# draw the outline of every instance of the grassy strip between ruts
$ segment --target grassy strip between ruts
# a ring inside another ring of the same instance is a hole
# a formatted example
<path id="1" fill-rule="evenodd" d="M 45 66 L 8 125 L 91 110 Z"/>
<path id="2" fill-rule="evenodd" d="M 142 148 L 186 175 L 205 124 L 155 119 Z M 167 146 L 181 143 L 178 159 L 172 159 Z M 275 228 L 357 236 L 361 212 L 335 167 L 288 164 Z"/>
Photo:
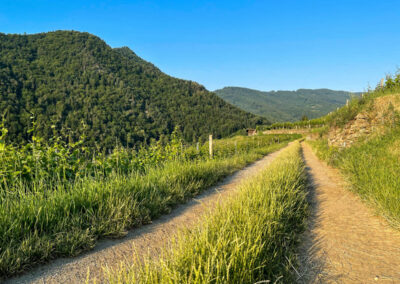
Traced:
<path id="1" fill-rule="evenodd" d="M 255 149 L 245 154 L 239 154 L 229 158 L 204 161 L 173 161 L 160 168 L 152 168 L 144 175 L 137 174 L 125 175 L 116 174 L 104 180 L 87 179 L 78 184 L 68 191 L 58 190 L 33 194 L 28 194 L 19 200 L 14 199 L 6 200 L 0 206 L 0 264 L 0 278 L 7 277 L 28 269 L 33 266 L 61 256 L 73 256 L 93 247 L 98 239 L 102 237 L 123 235 L 127 229 L 144 224 L 160 215 L 169 212 L 173 206 L 186 200 L 219 181 L 224 177 L 267 154 L 288 144 L 285 142 Z"/>
<path id="2" fill-rule="evenodd" d="M 400 126 L 393 129 L 388 129 L 385 135 L 377 136 L 369 140 L 358 143 L 349 148 L 341 149 L 337 147 L 330 147 L 326 140 L 309 141 L 319 158 L 340 169 L 348 179 L 352 190 L 358 194 L 365 200 L 373 205 L 381 215 L 383 215 L 395 228 L 400 229 L 400 136 Z"/>
<path id="3" fill-rule="evenodd" d="M 299 240 L 299 235 L 304 231 L 308 212 L 308 204 L 306 198 L 306 177 L 299 143 L 296 142 L 277 157 L 269 166 L 254 177 L 246 181 L 239 186 L 238 193 L 201 218 L 199 225 L 179 232 L 176 238 L 172 240 L 171 248 L 166 248 L 159 260 L 146 259 L 142 264 L 140 260 L 132 267 L 122 266 L 116 271 L 105 271 L 110 283 L 254 283 L 258 281 L 292 283 L 295 279 L 293 274 L 292 265 L 296 265 L 296 251 Z"/>

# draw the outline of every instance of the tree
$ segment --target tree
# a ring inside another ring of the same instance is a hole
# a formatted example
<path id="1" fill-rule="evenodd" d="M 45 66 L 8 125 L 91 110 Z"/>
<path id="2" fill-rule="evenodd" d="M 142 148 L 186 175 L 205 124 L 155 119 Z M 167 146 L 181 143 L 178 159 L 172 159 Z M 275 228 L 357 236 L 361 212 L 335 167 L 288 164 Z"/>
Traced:
<path id="1" fill-rule="evenodd" d="M 117 144 L 131 147 L 146 143 L 163 135 L 168 138 L 176 126 L 180 125 L 184 138 L 190 142 L 195 137 L 206 136 L 212 132 L 217 137 L 225 136 L 242 128 L 251 127 L 266 121 L 256 116 L 241 110 L 227 103 L 197 83 L 173 78 L 163 73 L 152 64 L 143 60 L 127 47 L 113 49 L 100 39 L 90 34 L 70 31 L 58 31 L 31 35 L 10 35 L 0 34 L 0 114 L 5 114 L 5 124 L 9 131 L 8 139 L 18 143 L 25 143 L 33 134 L 27 135 L 31 116 L 35 115 L 36 127 L 34 135 L 49 139 L 55 134 L 49 125 L 54 125 L 56 134 L 76 141 L 84 132 L 87 137 L 85 143 L 89 146 L 98 145 L 103 148 L 112 148 Z M 88 129 L 82 129 L 82 121 Z"/>

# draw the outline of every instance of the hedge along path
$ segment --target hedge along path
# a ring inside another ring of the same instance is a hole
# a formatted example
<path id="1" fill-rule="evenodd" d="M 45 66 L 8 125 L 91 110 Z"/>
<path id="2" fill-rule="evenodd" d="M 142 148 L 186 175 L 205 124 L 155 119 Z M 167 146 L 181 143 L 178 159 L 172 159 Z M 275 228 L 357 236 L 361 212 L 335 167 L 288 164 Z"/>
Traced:
<path id="1" fill-rule="evenodd" d="M 178 206 L 171 214 L 165 215 L 152 222 L 152 224 L 141 227 L 129 232 L 125 238 L 121 240 L 106 240 L 99 242 L 95 249 L 90 252 L 75 258 L 71 258 L 57 259 L 51 264 L 40 267 L 35 269 L 29 273 L 19 277 L 10 279 L 5 283 L 84 283 L 88 276 L 88 271 L 90 271 L 90 279 L 96 278 L 97 283 L 102 283 L 106 281 L 104 271 L 104 267 L 115 269 L 123 262 L 128 265 L 133 263 L 135 255 L 142 256 L 149 254 L 154 257 L 158 256 L 162 248 L 166 246 L 173 235 L 177 232 L 179 227 L 194 225 L 201 217 L 218 203 L 223 201 L 230 195 L 234 193 L 240 183 L 245 179 L 250 178 L 267 166 L 287 147 L 282 148 L 282 149 L 270 154 L 230 176 L 226 178 L 220 183 L 194 198 L 188 203 Z"/>
<path id="2" fill-rule="evenodd" d="M 376 216 L 372 210 L 363 203 L 358 196 L 346 189 L 346 184 L 339 171 L 328 166 L 319 160 L 312 151 L 309 145 L 303 143 L 303 149 L 304 157 L 312 183 L 310 198 L 313 210 L 308 231 L 304 235 L 304 241 L 300 252 L 301 266 L 299 273 L 299 281 L 307 283 L 373 283 L 377 282 L 390 283 L 400 283 L 400 232 L 390 227 L 383 218 Z"/>

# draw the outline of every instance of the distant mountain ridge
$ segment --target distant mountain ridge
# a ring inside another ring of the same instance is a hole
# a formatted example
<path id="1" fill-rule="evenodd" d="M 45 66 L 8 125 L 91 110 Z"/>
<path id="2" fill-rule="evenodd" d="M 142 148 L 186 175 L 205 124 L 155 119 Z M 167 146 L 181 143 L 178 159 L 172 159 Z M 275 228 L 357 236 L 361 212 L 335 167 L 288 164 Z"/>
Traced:
<path id="1" fill-rule="evenodd" d="M 214 91 L 219 97 L 243 110 L 265 117 L 270 120 L 275 122 L 292 121 L 300 120 L 304 115 L 311 119 L 323 116 L 338 107 L 343 106 L 352 95 L 357 96 L 361 94 L 344 91 L 338 91 L 327 89 L 299 89 L 295 91 L 262 91 L 240 87 L 225 87 Z"/>
<path id="2" fill-rule="evenodd" d="M 99 38 L 91 34 L 73 31 L 57 31 L 30 35 L 0 34 L 0 114 L 4 116 L 4 123 L 8 130 L 7 139 L 13 142 L 19 143 L 29 140 L 32 134 L 28 132 L 32 125 L 32 116 L 36 124 L 34 134 L 48 140 L 55 134 L 76 141 L 84 133 L 87 145 L 97 145 L 103 148 L 113 148 L 117 144 L 127 146 L 135 146 L 163 136 L 169 136 L 178 125 L 185 140 L 193 141 L 201 137 L 205 139 L 212 133 L 216 138 L 226 136 L 241 129 L 254 126 L 258 123 L 265 123 L 265 119 L 238 109 L 207 90 L 198 83 L 174 78 L 162 72 L 152 64 L 142 59 L 127 47 L 112 48 Z"/>

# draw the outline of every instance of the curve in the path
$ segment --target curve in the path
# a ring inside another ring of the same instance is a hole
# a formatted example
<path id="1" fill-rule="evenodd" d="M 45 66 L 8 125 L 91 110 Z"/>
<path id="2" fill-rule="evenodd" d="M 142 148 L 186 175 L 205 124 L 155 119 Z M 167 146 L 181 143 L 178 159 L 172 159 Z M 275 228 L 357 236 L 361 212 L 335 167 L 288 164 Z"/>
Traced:
<path id="1" fill-rule="evenodd" d="M 268 155 L 256 162 L 248 166 L 223 180 L 222 182 L 206 191 L 189 202 L 176 208 L 172 213 L 161 217 L 153 222 L 153 223 L 131 231 L 126 237 L 121 240 L 107 240 L 99 242 L 94 250 L 79 257 L 73 258 L 58 259 L 51 264 L 40 267 L 25 275 L 15 278 L 9 280 L 8 283 L 84 283 L 87 276 L 88 270 L 90 270 L 90 275 L 95 277 L 98 283 L 102 283 L 104 279 L 103 267 L 115 268 L 123 261 L 129 264 L 134 258 L 134 254 L 140 256 L 149 253 L 156 257 L 161 248 L 165 246 L 179 227 L 193 225 L 200 216 L 212 208 L 215 203 L 224 200 L 227 195 L 234 193 L 237 186 L 243 179 L 251 177 L 269 164 L 283 149 Z"/>
<path id="2" fill-rule="evenodd" d="M 303 153 L 309 175 L 312 182 L 310 197 L 313 210 L 308 231 L 304 234 L 304 241 L 300 252 L 301 266 L 299 273 L 300 278 L 299 282 L 316 283 L 400 283 L 400 233 L 389 226 L 382 218 L 375 215 L 373 211 L 362 202 L 360 198 L 345 188 L 346 184 L 338 171 L 319 161 L 308 145 L 303 143 Z"/>

